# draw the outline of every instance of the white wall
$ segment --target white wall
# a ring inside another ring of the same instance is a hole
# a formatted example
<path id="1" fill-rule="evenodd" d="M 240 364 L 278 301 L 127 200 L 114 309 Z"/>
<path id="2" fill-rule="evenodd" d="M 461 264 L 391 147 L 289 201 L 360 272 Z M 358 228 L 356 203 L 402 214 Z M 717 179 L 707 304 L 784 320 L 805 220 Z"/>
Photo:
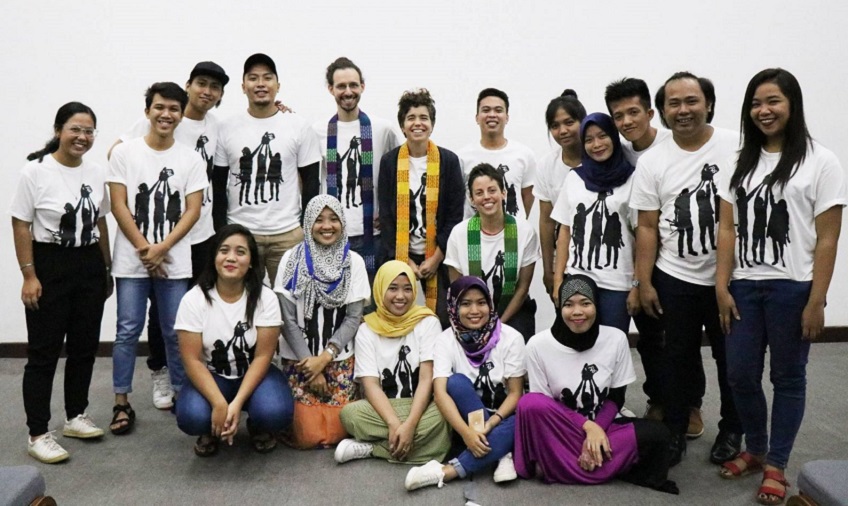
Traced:
<path id="1" fill-rule="evenodd" d="M 284 101 L 311 121 L 330 117 L 335 108 L 323 82 L 324 68 L 339 55 L 350 56 L 364 71 L 367 87 L 361 106 L 372 116 L 395 118 L 397 100 L 404 89 L 424 86 L 434 94 L 438 110 L 434 141 L 448 148 L 457 149 L 479 137 L 473 118 L 477 91 L 490 85 L 506 90 L 511 97 L 511 120 L 506 136 L 530 145 L 540 156 L 550 149 L 543 114 L 547 102 L 567 87 L 574 88 L 589 111 L 604 110 L 603 93 L 606 83 L 623 76 L 642 77 L 654 89 L 673 72 L 687 69 L 714 80 L 717 91 L 716 126 L 738 128 L 740 106 L 747 80 L 759 70 L 775 65 L 790 69 L 799 79 L 806 95 L 807 119 L 812 134 L 848 164 L 848 129 L 845 125 L 847 68 L 844 50 L 848 3 L 841 1 L 637 1 L 575 2 L 564 0 L 523 1 L 317 2 L 271 2 L 207 0 L 120 2 L 103 0 L 79 2 L 30 2 L 6 1 L 0 21 L 0 101 L 3 113 L 0 162 L 5 174 L 0 209 L 7 210 L 26 155 L 49 139 L 56 108 L 71 100 L 83 101 L 97 112 L 100 134 L 88 157 L 105 163 L 105 152 L 118 135 L 143 113 L 143 90 L 153 81 L 170 80 L 183 84 L 195 62 L 212 59 L 223 66 L 232 78 L 218 114 L 222 118 L 247 106 L 239 86 L 244 58 L 257 51 L 265 52 L 277 61 Z M 24 312 L 19 297 L 21 279 L 14 253 L 9 216 L 0 221 L 0 307 L 4 307 L 0 342 L 25 342 Z M 840 310 L 848 301 L 846 246 L 843 241 L 827 307 L 827 325 L 848 325 L 848 314 Z M 538 270 L 532 293 L 544 306 L 538 317 L 539 328 L 552 322 L 553 306 L 546 305 Z M 115 297 L 107 301 L 102 340 L 114 339 Z"/>

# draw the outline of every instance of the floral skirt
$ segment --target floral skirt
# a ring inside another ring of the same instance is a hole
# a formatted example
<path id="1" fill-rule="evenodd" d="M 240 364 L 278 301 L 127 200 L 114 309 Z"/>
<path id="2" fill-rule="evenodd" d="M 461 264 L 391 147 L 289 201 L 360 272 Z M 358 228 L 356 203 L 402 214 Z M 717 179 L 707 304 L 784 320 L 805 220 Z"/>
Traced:
<path id="1" fill-rule="evenodd" d="M 295 402 L 293 422 L 289 431 L 282 439 L 284 443 L 299 449 L 324 448 L 332 447 L 348 435 L 341 423 L 339 416 L 342 408 L 348 403 L 358 399 L 358 388 L 353 380 L 354 372 L 354 356 L 344 360 L 331 362 L 324 370 L 328 393 L 326 396 L 318 396 L 309 389 L 303 374 L 299 373 L 295 367 L 297 361 L 283 359 L 281 364 L 284 375 L 287 377 Z"/>

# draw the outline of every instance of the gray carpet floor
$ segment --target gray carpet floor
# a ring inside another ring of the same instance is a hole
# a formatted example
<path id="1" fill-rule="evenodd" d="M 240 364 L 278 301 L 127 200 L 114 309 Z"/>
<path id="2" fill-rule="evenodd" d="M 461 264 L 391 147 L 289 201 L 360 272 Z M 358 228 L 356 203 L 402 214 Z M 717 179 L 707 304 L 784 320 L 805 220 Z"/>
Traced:
<path id="1" fill-rule="evenodd" d="M 45 476 L 48 492 L 62 505 L 113 504 L 304 504 L 363 505 L 368 504 L 463 505 L 466 482 L 455 481 L 440 489 L 433 487 L 407 494 L 402 484 L 408 468 L 372 459 L 336 465 L 331 450 L 298 451 L 283 447 L 265 456 L 251 451 L 243 424 L 232 447 L 225 447 L 217 456 L 201 460 L 192 453 L 193 438 L 179 432 L 172 414 L 155 410 L 150 395 L 151 381 L 143 360 L 139 358 L 135 379 L 136 392 L 130 399 L 139 416 L 134 433 L 119 437 L 108 434 L 100 441 L 82 441 L 56 436 L 71 454 L 71 460 L 57 465 L 40 464 L 26 454 L 26 428 L 20 391 L 24 359 L 0 359 L 0 395 L 5 407 L 0 413 L 0 465 L 36 465 Z M 705 435 L 690 442 L 685 460 L 670 473 L 681 489 L 681 496 L 670 496 L 617 481 L 599 486 L 562 486 L 519 480 L 504 486 L 493 484 L 490 473 L 477 476 L 473 483 L 479 505 L 536 505 L 557 504 L 752 505 L 759 479 L 755 476 L 735 481 L 721 480 L 706 457 L 717 432 L 718 398 L 714 367 L 707 348 L 702 349 L 709 380 L 708 391 L 704 403 Z M 806 416 L 786 475 L 794 485 L 802 463 L 817 459 L 848 459 L 848 432 L 845 421 L 848 414 L 848 343 L 814 345 L 810 357 Z M 105 429 L 111 416 L 111 360 L 99 358 L 95 366 L 89 413 Z M 55 382 L 51 427 L 60 433 L 63 420 L 62 399 L 62 363 Z M 640 415 L 646 401 L 640 387 L 643 376 L 635 349 L 634 358 L 640 380 L 628 392 L 627 406 Z"/>

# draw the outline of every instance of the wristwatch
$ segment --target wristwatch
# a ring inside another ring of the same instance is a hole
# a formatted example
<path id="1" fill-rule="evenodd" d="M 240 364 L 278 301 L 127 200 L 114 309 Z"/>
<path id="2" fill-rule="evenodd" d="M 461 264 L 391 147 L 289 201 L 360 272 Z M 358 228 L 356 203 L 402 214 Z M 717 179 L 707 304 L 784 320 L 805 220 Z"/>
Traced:
<path id="1" fill-rule="evenodd" d="M 332 346 L 328 345 L 325 349 L 324 351 L 330 354 L 332 360 L 334 360 L 338 357 L 338 352 L 336 351 L 334 346 Z"/>
<path id="2" fill-rule="evenodd" d="M 640 281 L 635 279 L 633 281 L 632 279 L 631 286 L 633 288 L 639 288 L 640 284 Z"/>

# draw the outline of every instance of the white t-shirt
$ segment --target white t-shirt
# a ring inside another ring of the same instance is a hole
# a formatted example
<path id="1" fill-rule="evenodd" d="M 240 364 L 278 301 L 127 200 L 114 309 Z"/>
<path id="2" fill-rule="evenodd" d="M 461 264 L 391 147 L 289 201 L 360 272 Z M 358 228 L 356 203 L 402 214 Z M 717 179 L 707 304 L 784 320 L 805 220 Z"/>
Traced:
<path id="1" fill-rule="evenodd" d="M 739 137 L 737 133 L 726 129 L 714 128 L 713 135 L 701 148 L 694 152 L 682 150 L 673 138 L 661 143 L 640 157 L 636 168 L 630 205 L 634 209 L 645 211 L 660 211 L 659 224 L 660 246 L 656 266 L 668 274 L 683 281 L 704 286 L 713 286 L 715 282 L 715 240 L 718 228 L 717 221 L 718 200 L 715 173 L 734 170 L 727 161 L 738 147 Z"/>
<path id="2" fill-rule="evenodd" d="M 561 344 L 554 338 L 549 329 L 533 336 L 527 344 L 527 368 L 531 392 L 541 393 L 562 403 L 590 419 L 594 420 L 608 394 L 610 389 L 622 387 L 634 382 L 636 378 L 627 337 L 621 330 L 606 326 L 600 326 L 597 340 L 594 346 L 586 351 L 580 352 Z"/>
<path id="3" fill-rule="evenodd" d="M 301 210 L 301 191 L 298 169 L 320 161 L 321 157 L 317 136 L 306 121 L 294 114 L 278 113 L 268 118 L 255 118 L 245 111 L 225 121 L 219 126 L 219 139 L 215 157 L 215 166 L 228 166 L 230 170 L 228 181 L 228 222 L 242 224 L 255 234 L 272 235 L 288 232 L 299 226 Z"/>
<path id="4" fill-rule="evenodd" d="M 211 303 L 207 301 L 200 287 L 196 285 L 183 296 L 178 310 L 174 326 L 175 330 L 182 330 L 201 334 L 203 345 L 203 358 L 211 372 L 227 378 L 238 378 L 243 377 L 254 357 L 256 348 L 257 328 L 264 327 L 274 327 L 278 332 L 282 322 L 279 302 L 271 289 L 263 286 L 253 319 L 253 327 L 248 325 L 246 317 L 247 295 L 246 291 L 238 301 L 231 303 L 224 301 L 214 286 L 209 292 Z"/>
<path id="5" fill-rule="evenodd" d="M 410 333 L 402 337 L 390 338 L 378 335 L 364 323 L 360 326 L 356 336 L 355 367 L 354 379 L 365 377 L 379 377 L 383 391 L 388 398 L 412 398 L 419 381 L 419 367 L 421 362 L 433 361 L 434 342 L 442 330 L 438 317 L 429 316 L 419 321 Z"/>
<path id="6" fill-rule="evenodd" d="M 58 244 L 65 247 L 76 247 L 96 244 L 100 238 L 96 221 L 110 212 L 110 202 L 105 183 L 106 171 L 100 165 L 84 160 L 79 167 L 68 167 L 61 164 L 49 153 L 40 164 L 37 160 L 29 161 L 21 171 L 17 189 L 10 208 L 10 214 L 15 218 L 32 224 L 32 237 L 37 242 Z"/>
<path id="7" fill-rule="evenodd" d="M 303 338 L 313 356 L 319 355 L 325 348 L 344 320 L 346 313 L 346 305 L 358 301 L 366 301 L 370 298 L 371 292 L 368 276 L 364 261 L 360 255 L 351 250 L 350 283 L 347 296 L 342 307 L 338 308 L 324 308 L 317 304 L 314 310 L 312 320 L 304 323 Z M 283 278 L 286 264 L 296 248 L 292 248 L 284 253 L 275 283 L 274 291 L 282 295 L 287 299 L 299 305 L 297 313 L 302 314 L 302 302 L 295 299 L 293 293 L 285 288 Z M 280 342 L 280 354 L 284 359 L 293 360 L 298 360 L 297 356 L 284 338 Z M 353 340 L 341 350 L 335 361 L 345 360 L 354 354 L 354 342 Z"/>
<path id="8" fill-rule="evenodd" d="M 426 222 L 426 176 L 427 157 L 409 157 L 409 177 L 410 199 L 411 207 L 409 221 L 410 232 L 409 235 L 409 252 L 421 255 L 425 254 L 426 246 L 426 228 L 428 224 Z"/>
<path id="9" fill-rule="evenodd" d="M 194 120 L 184 116 L 174 133 L 175 140 L 196 152 L 204 162 L 208 184 L 204 192 L 200 217 L 189 233 L 191 245 L 203 242 L 215 233 L 212 216 L 212 204 L 213 192 L 211 182 L 214 156 L 217 144 L 218 122 L 214 115 L 207 114 L 203 120 Z M 119 137 L 123 143 L 138 137 L 144 137 L 150 131 L 150 120 L 143 116 L 126 132 Z"/>
<path id="10" fill-rule="evenodd" d="M 601 289 L 623 291 L 630 290 L 634 272 L 635 230 L 638 213 L 629 206 L 633 175 L 621 186 L 612 190 L 612 194 L 603 194 L 587 190 L 584 182 L 577 173 L 570 173 L 562 187 L 560 195 L 550 217 L 571 230 L 571 244 L 567 268 L 570 273 L 585 274 L 594 280 Z"/>
<path id="11" fill-rule="evenodd" d="M 663 129 L 657 129 L 657 133 L 655 138 L 651 145 L 640 151 L 634 150 L 631 142 L 621 137 L 621 144 L 625 158 L 635 167 L 637 164 L 639 158 L 644 154 L 664 141 L 672 136 L 671 131 Z"/>
<path id="12" fill-rule="evenodd" d="M 545 201 L 555 205 L 566 177 L 573 168 L 569 166 L 562 161 L 562 148 L 558 147 L 540 159 L 537 170 L 536 182 L 533 188 L 533 195 L 541 201 Z"/>
<path id="13" fill-rule="evenodd" d="M 134 217 L 136 226 L 150 244 L 161 242 L 177 224 L 185 211 L 185 196 L 207 189 L 208 183 L 205 172 L 206 166 L 194 151 L 177 142 L 167 150 L 157 151 L 149 147 L 142 137 L 117 145 L 112 152 L 107 181 L 125 185 L 127 193 L 127 206 Z M 133 245 L 118 227 L 114 246 L 112 272 L 115 277 L 140 278 L 149 277 Z M 168 278 L 173 279 L 191 278 L 192 273 L 190 241 L 187 234 L 173 246 L 166 256 L 170 260 L 162 264 Z"/>
<path id="14" fill-rule="evenodd" d="M 337 158 L 338 162 L 337 185 L 345 216 L 348 235 L 354 237 L 363 235 L 363 208 L 361 172 L 362 158 L 365 154 L 362 148 L 360 123 L 358 119 L 350 122 L 338 121 L 337 126 Z M 372 141 L 372 173 L 374 217 L 379 217 L 379 209 L 376 191 L 381 158 L 387 152 L 399 146 L 398 138 L 388 121 L 370 117 Z M 321 193 L 327 193 L 327 137 L 328 121 L 315 123 L 313 127 L 318 137 L 322 157 L 321 170 Z M 374 228 L 374 235 L 379 234 L 379 230 Z"/>
<path id="15" fill-rule="evenodd" d="M 504 261 L 504 230 L 495 235 L 487 235 L 481 231 L 480 236 L 481 263 L 482 273 L 471 273 L 469 265 L 467 228 L 470 220 L 466 219 L 455 226 L 449 237 L 445 254 L 444 264 L 453 267 L 463 275 L 470 275 L 477 276 L 487 283 L 495 305 L 499 304 L 505 278 Z M 517 242 L 518 250 L 517 264 L 519 272 L 522 268 L 535 263 L 541 257 L 539 243 L 535 232 L 527 222 L 516 219 L 518 238 Z"/>
<path id="16" fill-rule="evenodd" d="M 781 154 L 762 151 L 759 162 L 751 178 L 742 181 L 741 192 L 730 190 L 730 180 L 737 163 L 735 154 L 728 164 L 729 170 L 720 174 L 719 193 L 722 199 L 733 204 L 737 237 L 734 252 L 735 265 L 732 275 L 733 279 L 788 279 L 796 281 L 810 281 L 813 277 L 813 260 L 817 237 L 814 218 L 834 206 L 845 206 L 848 201 L 845 173 L 836 156 L 829 150 L 813 141 L 804 160 L 798 167 L 783 190 L 776 184 L 769 190 L 762 180 L 777 167 Z M 744 255 L 745 262 L 740 264 L 740 255 Z"/>
<path id="17" fill-rule="evenodd" d="M 471 380 L 485 407 L 492 411 L 498 408 L 508 393 L 507 379 L 522 377 L 526 374 L 525 360 L 526 356 L 524 340 L 519 332 L 505 324 L 501 324 L 500 340 L 490 353 L 489 359 L 478 368 L 472 366 L 450 327 L 437 336 L 435 344 L 434 361 L 434 378 L 449 377 L 453 374 L 462 374 Z"/>
<path id="18" fill-rule="evenodd" d="M 468 145 L 457 152 L 462 167 L 464 179 L 466 182 L 472 169 L 480 163 L 488 163 L 498 170 L 504 175 L 507 197 L 505 204 L 505 212 L 521 220 L 526 220 L 526 214 L 522 197 L 522 189 L 534 186 L 536 178 L 536 165 L 535 156 L 530 148 L 516 141 L 508 140 L 507 145 L 500 149 L 491 150 L 482 147 L 479 142 Z M 465 213 L 466 218 L 470 217 L 475 213 L 470 201 L 466 200 Z M 467 197 L 468 193 L 467 188 L 464 193 Z"/>

